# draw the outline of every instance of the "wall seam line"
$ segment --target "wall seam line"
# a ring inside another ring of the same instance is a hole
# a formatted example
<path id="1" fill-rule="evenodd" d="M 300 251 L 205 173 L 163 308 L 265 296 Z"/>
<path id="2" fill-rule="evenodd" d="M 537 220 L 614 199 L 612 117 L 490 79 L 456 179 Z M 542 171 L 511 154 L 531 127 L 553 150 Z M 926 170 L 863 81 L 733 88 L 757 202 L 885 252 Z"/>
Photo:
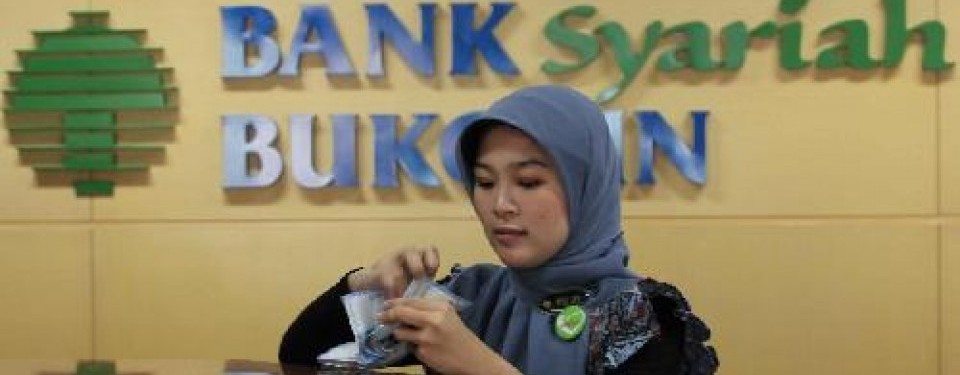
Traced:
<path id="1" fill-rule="evenodd" d="M 937 374 L 945 375 L 945 362 L 944 311 L 944 279 L 945 273 L 944 254 L 946 217 L 943 205 L 944 201 L 943 176 L 943 143 L 942 134 L 943 118 L 942 87 L 945 76 L 942 71 L 936 71 L 934 110 L 936 115 L 934 119 L 935 123 L 935 141 L 934 145 L 935 151 L 935 189 L 936 211 L 939 219 L 937 228 L 936 279 L 936 311 L 937 323 L 936 342 L 937 350 L 935 354 Z M 934 0 L 936 19 L 941 19 L 941 0 Z"/>
<path id="2" fill-rule="evenodd" d="M 92 225 L 129 225 L 162 224 L 237 224 L 332 223 L 393 222 L 435 222 L 439 221 L 458 222 L 473 222 L 478 219 L 471 217 L 387 217 L 385 218 L 302 218 L 224 219 L 126 219 L 103 220 L 88 222 L 55 222 L 33 221 L 0 221 L 0 227 L 9 226 L 67 226 L 86 227 Z M 933 214 L 931 215 L 812 215 L 808 216 L 798 215 L 781 215 L 759 216 L 748 215 L 738 216 L 658 216 L 626 215 L 621 218 L 627 220 L 654 220 L 668 222 L 697 221 L 711 222 L 730 221 L 910 221 L 936 221 L 952 219 L 960 219 L 960 215 L 952 214 Z"/>
<path id="3" fill-rule="evenodd" d="M 945 289 L 944 282 L 945 272 L 944 239 L 946 222 L 942 220 L 938 227 L 937 234 L 937 247 L 936 260 L 937 264 L 936 275 L 936 290 L 937 296 L 936 300 L 937 332 L 937 349 L 936 353 L 937 373 L 941 375 L 946 375 L 945 360 L 945 342 L 944 331 L 945 327 L 944 320 L 944 295 Z"/>
<path id="4" fill-rule="evenodd" d="M 91 344 L 91 357 L 95 359 L 99 358 L 99 354 L 97 346 L 97 316 L 96 281 L 97 277 L 96 272 L 96 231 L 94 225 L 94 217 L 95 213 L 94 208 L 95 198 L 89 198 L 89 214 L 87 224 L 89 236 L 89 244 L 90 254 L 89 258 L 90 280 L 90 328 L 91 332 L 90 336 Z"/>

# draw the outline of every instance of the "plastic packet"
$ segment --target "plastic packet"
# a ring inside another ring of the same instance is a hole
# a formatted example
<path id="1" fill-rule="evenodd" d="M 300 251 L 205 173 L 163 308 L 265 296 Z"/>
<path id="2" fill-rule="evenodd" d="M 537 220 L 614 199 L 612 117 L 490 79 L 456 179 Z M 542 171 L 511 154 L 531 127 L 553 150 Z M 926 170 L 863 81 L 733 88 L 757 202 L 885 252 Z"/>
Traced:
<path id="1" fill-rule="evenodd" d="M 341 300 L 347 313 L 352 333 L 353 331 L 356 341 L 360 342 L 364 334 L 375 327 L 377 324 L 376 315 L 383 310 L 384 301 L 384 297 L 382 293 L 378 291 L 361 291 L 348 294 L 341 297 Z"/>
<path id="2" fill-rule="evenodd" d="M 397 341 L 393 335 L 395 325 L 377 324 L 374 316 L 375 326 L 370 328 L 363 325 L 367 330 L 363 331 L 362 337 L 358 337 L 359 351 L 357 359 L 360 365 L 367 368 L 377 368 L 386 366 L 401 359 L 410 353 L 410 347 L 408 343 Z M 406 288 L 403 298 L 427 298 L 444 300 L 451 303 L 459 310 L 468 306 L 469 302 L 462 298 L 453 294 L 444 287 L 427 278 L 415 280 Z M 382 311 L 382 298 L 380 304 L 377 311 Z"/>

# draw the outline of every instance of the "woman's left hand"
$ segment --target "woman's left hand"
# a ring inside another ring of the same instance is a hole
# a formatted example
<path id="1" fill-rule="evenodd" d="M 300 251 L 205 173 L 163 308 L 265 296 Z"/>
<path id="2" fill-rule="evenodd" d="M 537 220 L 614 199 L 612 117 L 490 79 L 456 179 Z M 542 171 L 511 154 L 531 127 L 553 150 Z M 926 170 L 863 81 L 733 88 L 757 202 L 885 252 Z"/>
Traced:
<path id="1" fill-rule="evenodd" d="M 521 374 L 515 368 L 485 345 L 476 335 L 465 326 L 453 306 L 447 301 L 418 298 L 399 298 L 388 301 L 385 309 L 379 317 L 384 324 L 397 324 L 394 334 L 397 339 L 414 344 L 414 353 L 418 359 L 431 369 L 447 375 L 462 374 Z"/>

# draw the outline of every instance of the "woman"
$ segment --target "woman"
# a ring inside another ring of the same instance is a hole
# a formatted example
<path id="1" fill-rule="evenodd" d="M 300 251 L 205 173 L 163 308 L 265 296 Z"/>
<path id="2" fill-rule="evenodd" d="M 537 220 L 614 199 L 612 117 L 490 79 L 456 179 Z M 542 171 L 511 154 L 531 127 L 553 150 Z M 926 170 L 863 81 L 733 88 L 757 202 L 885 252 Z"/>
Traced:
<path id="1" fill-rule="evenodd" d="M 714 372 L 717 363 L 712 349 L 702 345 L 710 333 L 691 313 L 677 290 L 666 285 L 638 277 L 626 268 L 628 254 L 620 226 L 620 164 L 600 109 L 585 96 L 562 86 L 540 86 L 521 89 L 493 104 L 480 119 L 469 125 L 458 143 L 458 159 L 466 188 L 490 245 L 505 266 L 479 265 L 456 270 L 444 282 L 451 290 L 473 304 L 459 313 L 448 303 L 430 300 L 397 298 L 388 302 L 380 320 L 397 325 L 396 338 L 414 344 L 416 359 L 432 370 L 445 374 L 705 374 Z M 288 330 L 281 345 L 280 360 L 286 363 L 312 363 L 320 352 L 353 338 L 338 297 L 352 291 L 378 289 L 398 298 L 411 279 L 435 276 L 440 258 L 435 248 L 409 248 L 398 250 L 371 266 L 348 274 L 339 284 L 309 305 Z"/>

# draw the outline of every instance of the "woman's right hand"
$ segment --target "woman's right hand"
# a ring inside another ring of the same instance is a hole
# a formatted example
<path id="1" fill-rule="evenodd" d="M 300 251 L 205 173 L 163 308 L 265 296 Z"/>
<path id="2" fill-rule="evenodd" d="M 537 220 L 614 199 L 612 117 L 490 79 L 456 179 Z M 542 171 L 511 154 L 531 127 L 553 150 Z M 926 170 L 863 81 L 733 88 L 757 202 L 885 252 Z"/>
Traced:
<path id="1" fill-rule="evenodd" d="M 352 292 L 376 289 L 382 290 L 385 294 L 386 299 L 398 298 L 402 296 L 408 284 L 415 279 L 425 277 L 433 278 L 436 274 L 439 264 L 439 255 L 436 247 L 431 246 L 427 247 L 405 247 L 392 252 L 379 260 L 369 267 L 361 269 L 349 275 L 348 284 Z"/>

